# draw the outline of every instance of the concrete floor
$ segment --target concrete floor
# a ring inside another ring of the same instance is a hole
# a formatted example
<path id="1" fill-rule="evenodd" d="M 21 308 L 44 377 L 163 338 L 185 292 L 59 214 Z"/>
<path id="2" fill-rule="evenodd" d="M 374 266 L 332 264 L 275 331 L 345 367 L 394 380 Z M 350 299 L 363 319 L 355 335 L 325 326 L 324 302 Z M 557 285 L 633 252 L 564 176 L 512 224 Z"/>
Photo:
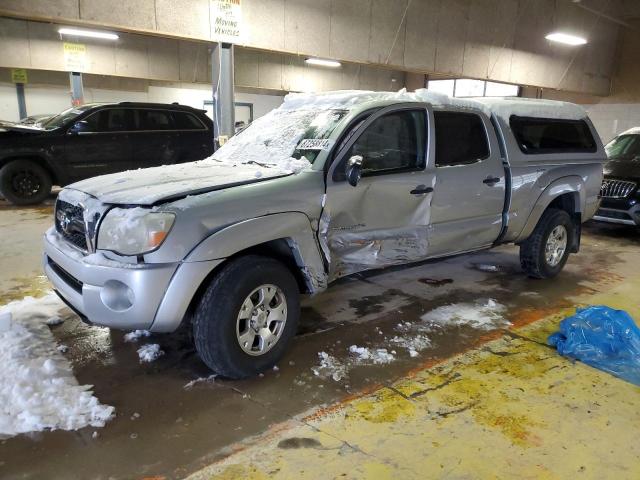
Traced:
<path id="1" fill-rule="evenodd" d="M 105 478 L 234 478 L 537 478 L 640 478 L 640 449 L 636 440 L 640 425 L 640 388 L 580 364 L 572 364 L 543 343 L 560 319 L 579 305 L 601 303 L 625 309 L 640 320 L 639 288 L 640 234 L 637 230 L 593 224 L 586 228 L 581 253 L 571 257 L 565 271 L 554 281 L 534 281 L 520 274 L 516 247 L 504 247 L 488 252 L 352 277 L 332 286 L 326 293 L 305 301 L 300 332 L 278 370 L 245 382 L 215 380 L 184 388 L 189 381 L 210 375 L 190 346 L 185 333 L 155 337 L 167 354 L 154 363 L 139 365 L 135 344 L 124 343 L 122 333 L 83 325 L 70 313 L 64 323 L 52 329 L 58 341 L 70 347 L 68 354 L 80 383 L 92 384 L 99 401 L 116 407 L 117 417 L 104 428 L 70 432 L 54 431 L 0 441 L 0 478 Z M 347 345 L 382 346 L 382 339 L 391 337 L 399 321 L 416 321 L 423 313 L 449 303 L 490 297 L 507 306 L 511 328 L 489 332 L 454 326 L 434 333 L 432 347 L 415 358 L 403 357 L 388 365 L 354 367 L 345 381 L 336 382 L 315 377 L 310 369 L 318 364 L 317 353 L 324 350 L 344 360 Z M 0 303 L 45 292 L 49 287 L 40 276 L 40 235 L 51 222 L 51 207 L 17 209 L 0 205 Z M 497 272 L 480 271 L 478 264 L 498 265 Z M 437 286 L 424 279 L 453 280 Z"/>

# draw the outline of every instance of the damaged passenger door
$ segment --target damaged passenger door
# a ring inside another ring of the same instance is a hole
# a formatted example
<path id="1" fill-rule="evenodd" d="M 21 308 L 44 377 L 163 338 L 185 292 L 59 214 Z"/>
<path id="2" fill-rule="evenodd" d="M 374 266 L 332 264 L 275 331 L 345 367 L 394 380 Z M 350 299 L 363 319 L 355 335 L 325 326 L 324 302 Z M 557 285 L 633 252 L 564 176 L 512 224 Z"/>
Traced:
<path id="1" fill-rule="evenodd" d="M 430 254 L 440 256 L 489 247 L 498 238 L 502 229 L 502 213 L 505 205 L 506 185 L 505 171 L 494 130 L 488 118 L 478 113 L 449 109 L 434 111 L 436 181 L 431 206 L 432 241 Z"/>
<path id="2" fill-rule="evenodd" d="M 395 105 L 381 109 L 364 120 L 356 120 L 341 141 L 327 175 L 326 199 L 321 222 L 321 241 L 330 259 L 330 280 L 355 272 L 424 259 L 428 254 L 429 204 L 433 189 L 434 176 L 425 170 L 428 156 L 428 105 L 412 103 Z"/>

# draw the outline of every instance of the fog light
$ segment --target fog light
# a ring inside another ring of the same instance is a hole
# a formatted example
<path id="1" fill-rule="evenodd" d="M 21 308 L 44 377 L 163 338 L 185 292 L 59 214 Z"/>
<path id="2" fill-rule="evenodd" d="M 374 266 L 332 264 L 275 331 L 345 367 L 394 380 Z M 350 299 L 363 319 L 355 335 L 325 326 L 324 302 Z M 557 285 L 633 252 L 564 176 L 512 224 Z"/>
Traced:
<path id="1" fill-rule="evenodd" d="M 104 305 L 114 311 L 121 312 L 127 310 L 133 305 L 134 299 L 134 292 L 125 284 L 116 280 L 109 280 L 104 285 L 100 293 L 100 297 Z"/>

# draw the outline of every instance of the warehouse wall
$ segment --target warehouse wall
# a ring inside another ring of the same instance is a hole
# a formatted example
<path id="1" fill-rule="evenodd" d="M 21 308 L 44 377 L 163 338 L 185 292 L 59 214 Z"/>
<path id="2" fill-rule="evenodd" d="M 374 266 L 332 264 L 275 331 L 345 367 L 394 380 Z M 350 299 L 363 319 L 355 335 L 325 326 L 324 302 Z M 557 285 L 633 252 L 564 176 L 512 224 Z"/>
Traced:
<path id="1" fill-rule="evenodd" d="M 604 95 L 609 92 L 612 70 L 611 52 L 615 45 L 619 25 L 593 13 L 568 0 L 241 0 L 246 33 L 244 45 L 255 48 L 304 55 L 314 55 L 365 64 L 383 65 L 398 69 L 427 73 L 434 72 Z M 103 27 L 184 39 L 216 40 L 212 34 L 209 0 L 58 0 L 0 0 L 0 14 L 17 18 L 44 19 L 61 23 Z M 0 27 L 3 42 L 9 41 L 13 52 L 12 63 L 28 58 L 34 68 L 56 69 L 55 60 L 49 58 L 43 42 L 56 40 L 47 27 L 14 20 Z M 102 63 L 116 69 L 117 75 L 160 77 L 190 71 L 187 59 L 181 65 L 123 60 L 121 54 L 96 45 L 92 49 L 97 60 L 95 69 L 102 68 Z M 589 39 L 589 44 L 579 49 L 553 44 L 543 38 L 555 28 L 584 35 Z M 610 15 L 617 15 L 621 7 L 619 0 L 582 0 L 591 7 Z M 128 58 L 142 60 L 146 42 L 124 34 L 122 44 L 130 44 L 132 53 Z M 182 50 L 183 43 L 165 39 L 165 50 L 174 52 Z M 25 39 L 25 32 L 32 38 L 31 45 Z M 0 65 L 9 66 L 5 58 Z"/>
<path id="2" fill-rule="evenodd" d="M 82 43 L 86 45 L 86 73 L 111 76 L 177 82 L 200 83 L 211 83 L 211 75 L 209 46 L 203 43 L 123 33 L 117 42 L 108 42 L 96 39 L 83 39 Z M 347 63 L 335 70 L 305 64 L 304 58 L 293 55 L 258 51 L 237 47 L 236 52 L 236 84 L 243 87 L 269 89 L 283 91 L 310 91 L 336 89 L 370 89 L 381 90 L 400 89 L 404 84 L 404 73 L 393 69 L 359 65 Z M 65 70 L 63 43 L 57 31 L 58 25 L 4 18 L 0 18 L 0 67 L 36 69 L 61 72 Z"/>

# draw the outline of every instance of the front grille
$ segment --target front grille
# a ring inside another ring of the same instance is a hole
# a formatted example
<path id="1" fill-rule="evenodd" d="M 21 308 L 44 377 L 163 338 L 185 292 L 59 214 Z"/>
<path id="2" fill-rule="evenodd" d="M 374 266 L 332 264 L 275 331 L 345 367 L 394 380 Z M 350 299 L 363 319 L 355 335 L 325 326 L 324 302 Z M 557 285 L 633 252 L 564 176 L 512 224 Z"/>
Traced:
<path id="1" fill-rule="evenodd" d="M 55 221 L 56 230 L 60 233 L 65 240 L 83 251 L 87 251 L 87 246 L 85 226 L 83 211 L 83 207 L 71 204 L 62 200 L 57 200 L 56 204 Z"/>
<path id="2" fill-rule="evenodd" d="M 613 180 L 605 179 L 601 187 L 601 196 L 604 198 L 625 198 L 636 188 L 636 183 L 634 182 L 619 180 Z"/>

